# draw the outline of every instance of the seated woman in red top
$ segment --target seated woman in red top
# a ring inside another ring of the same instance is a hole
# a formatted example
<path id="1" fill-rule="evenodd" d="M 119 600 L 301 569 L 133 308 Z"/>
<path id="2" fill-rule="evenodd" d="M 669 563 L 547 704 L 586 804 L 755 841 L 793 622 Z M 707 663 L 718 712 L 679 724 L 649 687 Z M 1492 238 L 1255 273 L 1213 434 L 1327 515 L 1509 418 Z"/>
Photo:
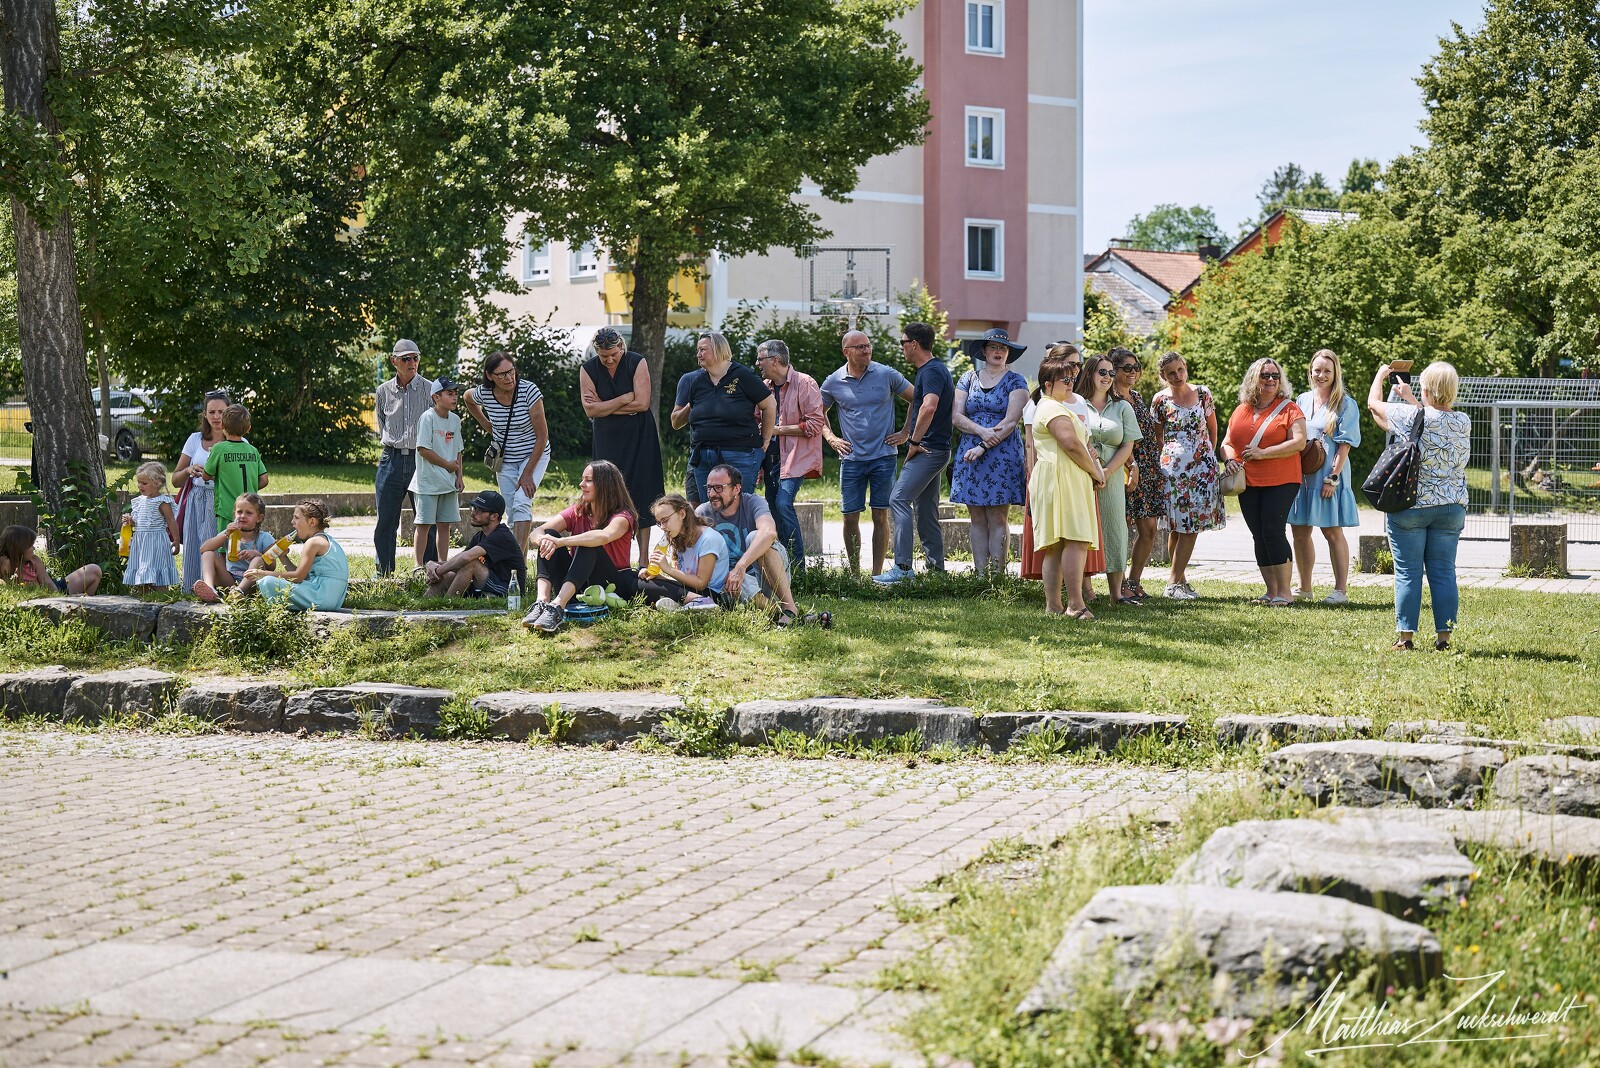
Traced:
<path id="1" fill-rule="evenodd" d="M 637 593 L 637 574 L 630 569 L 630 557 L 638 516 L 620 469 L 609 461 L 597 460 L 584 468 L 580 484 L 580 500 L 535 531 L 531 539 L 538 555 L 537 568 L 538 599 L 523 620 L 523 626 L 554 634 L 563 624 L 567 605 L 579 591 L 593 585 L 615 584 L 617 594 L 628 599 Z"/>
<path id="2" fill-rule="evenodd" d="M 1300 489 L 1301 475 L 1299 454 L 1307 447 L 1306 418 L 1295 402 L 1291 384 L 1277 361 L 1261 358 L 1248 367 L 1239 390 L 1240 404 L 1231 415 L 1223 445 L 1229 473 L 1244 468 L 1246 487 L 1239 499 L 1240 509 L 1253 538 L 1256 560 L 1267 590 L 1255 603 L 1278 607 L 1291 605 L 1291 549 L 1286 535 L 1288 514 Z"/>

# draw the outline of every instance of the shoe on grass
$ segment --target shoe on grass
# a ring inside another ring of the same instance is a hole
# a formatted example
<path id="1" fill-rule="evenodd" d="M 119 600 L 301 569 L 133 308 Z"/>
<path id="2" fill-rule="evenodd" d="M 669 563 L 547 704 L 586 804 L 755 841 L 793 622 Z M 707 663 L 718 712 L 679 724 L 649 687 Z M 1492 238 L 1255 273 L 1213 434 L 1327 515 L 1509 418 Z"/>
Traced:
<path id="1" fill-rule="evenodd" d="M 198 580 L 193 584 L 192 591 L 201 602 L 208 604 L 217 604 L 221 599 L 213 586 L 203 580 Z"/>
<path id="2" fill-rule="evenodd" d="M 1170 583 L 1165 586 L 1164 597 L 1168 599 L 1180 600 L 1184 599 L 1181 592 L 1181 585 Z"/>
<path id="3" fill-rule="evenodd" d="M 1306 589 L 1304 590 L 1298 589 L 1293 592 L 1293 598 L 1296 600 L 1311 600 L 1315 595 L 1314 590 Z"/>
<path id="4" fill-rule="evenodd" d="M 534 624 L 535 628 L 545 633 L 554 633 L 560 629 L 564 622 L 565 614 L 564 608 L 557 604 L 551 603 L 546 606 L 540 617 Z"/>
<path id="5" fill-rule="evenodd" d="M 541 600 L 535 602 L 523 618 L 521 622 L 524 627 L 531 629 L 535 627 L 547 608 L 550 607 L 549 602 Z"/>
<path id="6" fill-rule="evenodd" d="M 668 612 L 676 612 L 683 610 L 683 605 L 671 597 L 665 596 L 661 596 L 655 603 L 655 608 L 661 611 Z"/>
<path id="7" fill-rule="evenodd" d="M 1179 599 L 1183 600 L 1192 601 L 1200 599 L 1200 595 L 1186 582 L 1179 585 Z"/>
<path id="8" fill-rule="evenodd" d="M 873 577 L 873 582 L 882 585 L 891 585 L 913 577 L 913 571 L 894 565 L 880 574 Z"/>
<path id="9" fill-rule="evenodd" d="M 1336 606 L 1349 604 L 1348 594 L 1342 591 L 1335 590 L 1321 600 L 1323 604 Z"/>

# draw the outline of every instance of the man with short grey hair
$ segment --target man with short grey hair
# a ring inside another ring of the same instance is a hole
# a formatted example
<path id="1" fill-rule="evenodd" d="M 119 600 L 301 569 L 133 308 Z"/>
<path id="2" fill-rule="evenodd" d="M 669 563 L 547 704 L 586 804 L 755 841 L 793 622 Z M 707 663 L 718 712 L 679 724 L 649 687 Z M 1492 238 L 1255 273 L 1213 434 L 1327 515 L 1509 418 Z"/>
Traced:
<path id="1" fill-rule="evenodd" d="M 432 382 L 417 372 L 421 353 L 415 342 L 401 338 L 394 346 L 389 359 L 397 374 L 378 385 L 375 397 L 375 417 L 382 448 L 375 481 L 376 513 L 374 540 L 377 573 L 381 578 L 390 575 L 395 568 L 396 538 L 402 508 L 415 472 L 417 426 L 423 412 L 431 408 Z M 426 560 L 438 559 L 430 544 Z"/>
<path id="2" fill-rule="evenodd" d="M 787 343 L 773 338 L 757 345 L 755 365 L 774 395 L 777 406 L 774 431 L 763 465 L 766 499 L 777 525 L 779 539 L 788 553 L 794 572 L 803 571 L 806 551 L 794 503 L 803 480 L 822 476 L 821 436 L 824 422 L 820 389 L 813 377 L 792 368 Z"/>

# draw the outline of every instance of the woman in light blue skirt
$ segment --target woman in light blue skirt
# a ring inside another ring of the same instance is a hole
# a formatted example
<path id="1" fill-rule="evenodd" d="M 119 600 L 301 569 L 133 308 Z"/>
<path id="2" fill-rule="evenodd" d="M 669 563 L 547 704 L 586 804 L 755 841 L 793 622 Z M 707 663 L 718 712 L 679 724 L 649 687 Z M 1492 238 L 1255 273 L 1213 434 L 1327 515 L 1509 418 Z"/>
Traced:
<path id="1" fill-rule="evenodd" d="M 1322 600 L 1324 604 L 1346 605 L 1350 550 L 1344 527 L 1359 527 L 1358 507 L 1347 468 L 1349 453 L 1361 441 L 1359 405 L 1346 394 L 1339 361 L 1333 350 L 1321 349 L 1313 357 L 1310 368 L 1311 389 L 1299 396 L 1298 405 L 1305 414 L 1308 441 L 1322 441 L 1327 455 L 1320 469 L 1305 476 L 1289 515 L 1299 579 L 1296 600 L 1314 597 L 1312 580 L 1315 557 L 1312 528 L 1320 528 L 1327 541 L 1336 588 Z"/>
<path id="2" fill-rule="evenodd" d="M 278 574 L 258 568 L 247 571 L 246 576 L 254 579 L 260 596 L 267 600 L 286 600 L 292 611 L 332 611 L 341 609 L 348 589 L 349 573 L 348 561 L 342 547 L 327 534 L 328 508 L 320 501 L 312 500 L 296 505 L 291 525 L 303 544 L 300 563 L 286 573 Z"/>

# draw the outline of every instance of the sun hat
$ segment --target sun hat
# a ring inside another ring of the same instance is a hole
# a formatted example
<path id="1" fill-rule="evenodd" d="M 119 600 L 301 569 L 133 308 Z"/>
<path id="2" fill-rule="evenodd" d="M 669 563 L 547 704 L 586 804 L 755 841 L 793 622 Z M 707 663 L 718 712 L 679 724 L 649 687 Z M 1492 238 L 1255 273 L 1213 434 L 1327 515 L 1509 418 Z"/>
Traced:
<path id="1" fill-rule="evenodd" d="M 979 338 L 967 340 L 964 344 L 965 353 L 977 364 L 984 362 L 984 349 L 989 342 L 997 342 L 1003 344 L 1010 350 L 1007 359 L 1008 364 L 1013 363 L 1025 352 L 1027 346 L 1015 343 L 1010 339 L 1007 331 L 1001 328 L 994 328 L 987 331 Z"/>
<path id="2" fill-rule="evenodd" d="M 400 355 L 415 354 L 420 355 L 420 351 L 417 345 L 414 341 L 407 339 L 399 339 L 396 343 L 392 350 L 392 355 Z"/>

